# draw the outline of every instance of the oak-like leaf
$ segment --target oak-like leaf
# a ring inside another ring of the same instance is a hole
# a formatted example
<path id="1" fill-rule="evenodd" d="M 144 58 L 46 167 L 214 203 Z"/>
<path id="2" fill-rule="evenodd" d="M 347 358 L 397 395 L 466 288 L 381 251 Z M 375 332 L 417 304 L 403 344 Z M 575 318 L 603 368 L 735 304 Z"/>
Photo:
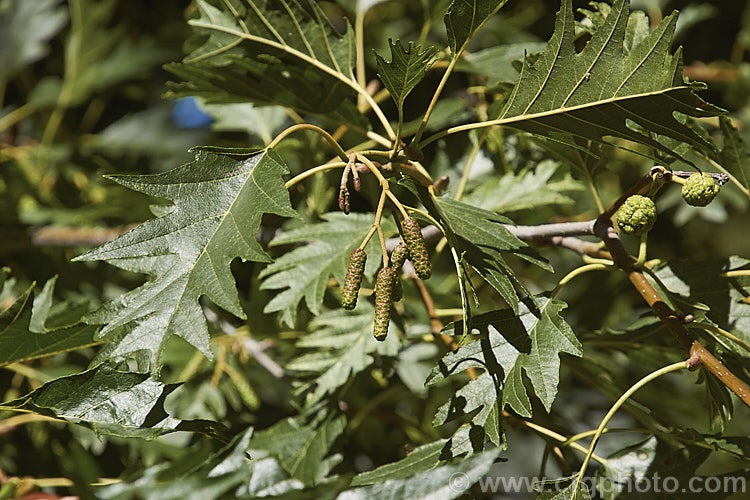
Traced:
<path id="1" fill-rule="evenodd" d="M 194 162 L 161 174 L 138 176 L 111 176 L 113 180 L 132 189 L 173 201 L 173 206 L 162 216 L 147 222 L 114 240 L 77 258 L 78 261 L 102 260 L 124 269 L 149 275 L 151 279 L 141 286 L 107 303 L 86 317 L 90 324 L 104 324 L 103 334 L 120 329 L 104 353 L 106 357 L 121 358 L 145 349 L 153 361 L 157 360 L 170 336 L 179 335 L 210 358 L 209 338 L 204 315 L 199 300 L 202 295 L 239 318 L 245 318 L 230 269 L 231 260 L 238 257 L 246 261 L 267 262 L 271 260 L 256 240 L 263 214 L 295 217 L 282 176 L 289 172 L 283 161 L 273 150 L 254 151 L 196 148 Z"/>

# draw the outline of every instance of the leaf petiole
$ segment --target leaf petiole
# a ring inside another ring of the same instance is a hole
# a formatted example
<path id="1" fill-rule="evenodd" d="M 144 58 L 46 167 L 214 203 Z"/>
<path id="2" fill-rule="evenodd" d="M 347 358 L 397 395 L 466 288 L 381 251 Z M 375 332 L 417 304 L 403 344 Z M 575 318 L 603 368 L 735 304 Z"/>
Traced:
<path id="1" fill-rule="evenodd" d="M 344 161 L 348 162 L 349 158 L 347 154 L 341 146 L 328 132 L 321 128 L 311 124 L 303 123 L 291 126 L 279 133 L 267 147 L 267 149 L 271 149 L 280 143 L 285 138 L 291 134 L 300 130 L 310 130 L 317 133 L 329 142 L 329 143 L 335 150 L 338 156 Z"/>
<path id="2" fill-rule="evenodd" d="M 690 366 L 687 361 L 683 360 L 664 367 L 649 374 L 637 382 L 622 395 L 614 404 L 601 422 L 595 433 L 583 462 L 576 478 L 574 492 L 579 488 L 583 476 L 593 455 L 596 444 L 610 420 L 623 404 L 636 392 L 641 388 L 650 382 L 661 376 L 679 370 L 686 369 Z"/>

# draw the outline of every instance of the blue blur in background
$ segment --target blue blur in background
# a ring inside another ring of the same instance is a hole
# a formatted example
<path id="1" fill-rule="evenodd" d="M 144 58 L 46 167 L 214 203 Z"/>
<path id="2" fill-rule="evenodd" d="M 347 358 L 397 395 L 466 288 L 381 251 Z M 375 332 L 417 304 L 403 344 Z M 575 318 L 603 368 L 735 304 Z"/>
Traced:
<path id="1" fill-rule="evenodd" d="M 201 108 L 196 97 L 191 96 L 178 99 L 174 105 L 171 115 L 174 122 L 178 127 L 186 129 L 207 129 L 214 120 L 214 119 Z"/>

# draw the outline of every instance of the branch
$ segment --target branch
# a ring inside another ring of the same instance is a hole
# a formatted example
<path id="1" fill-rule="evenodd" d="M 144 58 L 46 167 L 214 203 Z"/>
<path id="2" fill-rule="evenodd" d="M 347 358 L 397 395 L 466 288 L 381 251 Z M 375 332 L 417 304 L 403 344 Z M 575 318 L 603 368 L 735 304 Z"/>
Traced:
<path id="1" fill-rule="evenodd" d="M 594 227 L 596 219 L 586 221 L 544 224 L 535 226 L 519 226 L 504 224 L 504 227 L 521 240 L 534 242 L 538 240 L 548 240 L 554 237 L 581 236 L 582 235 L 594 235 Z"/>
<path id="2" fill-rule="evenodd" d="M 611 211 L 612 206 L 596 221 L 595 232 L 604 242 L 612 257 L 614 263 L 625 272 L 629 280 L 680 345 L 689 352 L 691 356 L 696 358 L 700 361 L 690 368 L 694 369 L 702 365 L 735 394 L 750 408 L 750 389 L 737 377 L 730 371 L 699 342 L 692 337 L 684 326 L 684 318 L 680 318 L 663 300 L 656 289 L 652 286 L 641 270 L 635 267 L 634 260 L 627 252 L 612 226 L 610 218 L 605 216 Z"/>

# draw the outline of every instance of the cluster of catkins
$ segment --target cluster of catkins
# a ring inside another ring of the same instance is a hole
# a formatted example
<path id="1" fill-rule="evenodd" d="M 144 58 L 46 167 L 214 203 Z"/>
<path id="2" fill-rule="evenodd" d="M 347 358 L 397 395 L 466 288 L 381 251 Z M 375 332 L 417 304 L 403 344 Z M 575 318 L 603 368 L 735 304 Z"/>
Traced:
<path id="1" fill-rule="evenodd" d="M 408 217 L 403 220 L 401 225 L 402 241 L 396 246 L 391 254 L 389 265 L 378 272 L 375 285 L 375 318 L 373 332 L 376 339 L 381 341 L 386 338 L 390 320 L 390 310 L 392 303 L 401 299 L 402 293 L 400 278 L 400 270 L 407 258 L 411 261 L 418 277 L 423 280 L 430 278 L 432 270 L 425 244 L 418 221 Z M 367 256 L 363 249 L 357 248 L 351 253 L 342 292 L 342 306 L 346 309 L 354 309 L 362 281 Z"/>

